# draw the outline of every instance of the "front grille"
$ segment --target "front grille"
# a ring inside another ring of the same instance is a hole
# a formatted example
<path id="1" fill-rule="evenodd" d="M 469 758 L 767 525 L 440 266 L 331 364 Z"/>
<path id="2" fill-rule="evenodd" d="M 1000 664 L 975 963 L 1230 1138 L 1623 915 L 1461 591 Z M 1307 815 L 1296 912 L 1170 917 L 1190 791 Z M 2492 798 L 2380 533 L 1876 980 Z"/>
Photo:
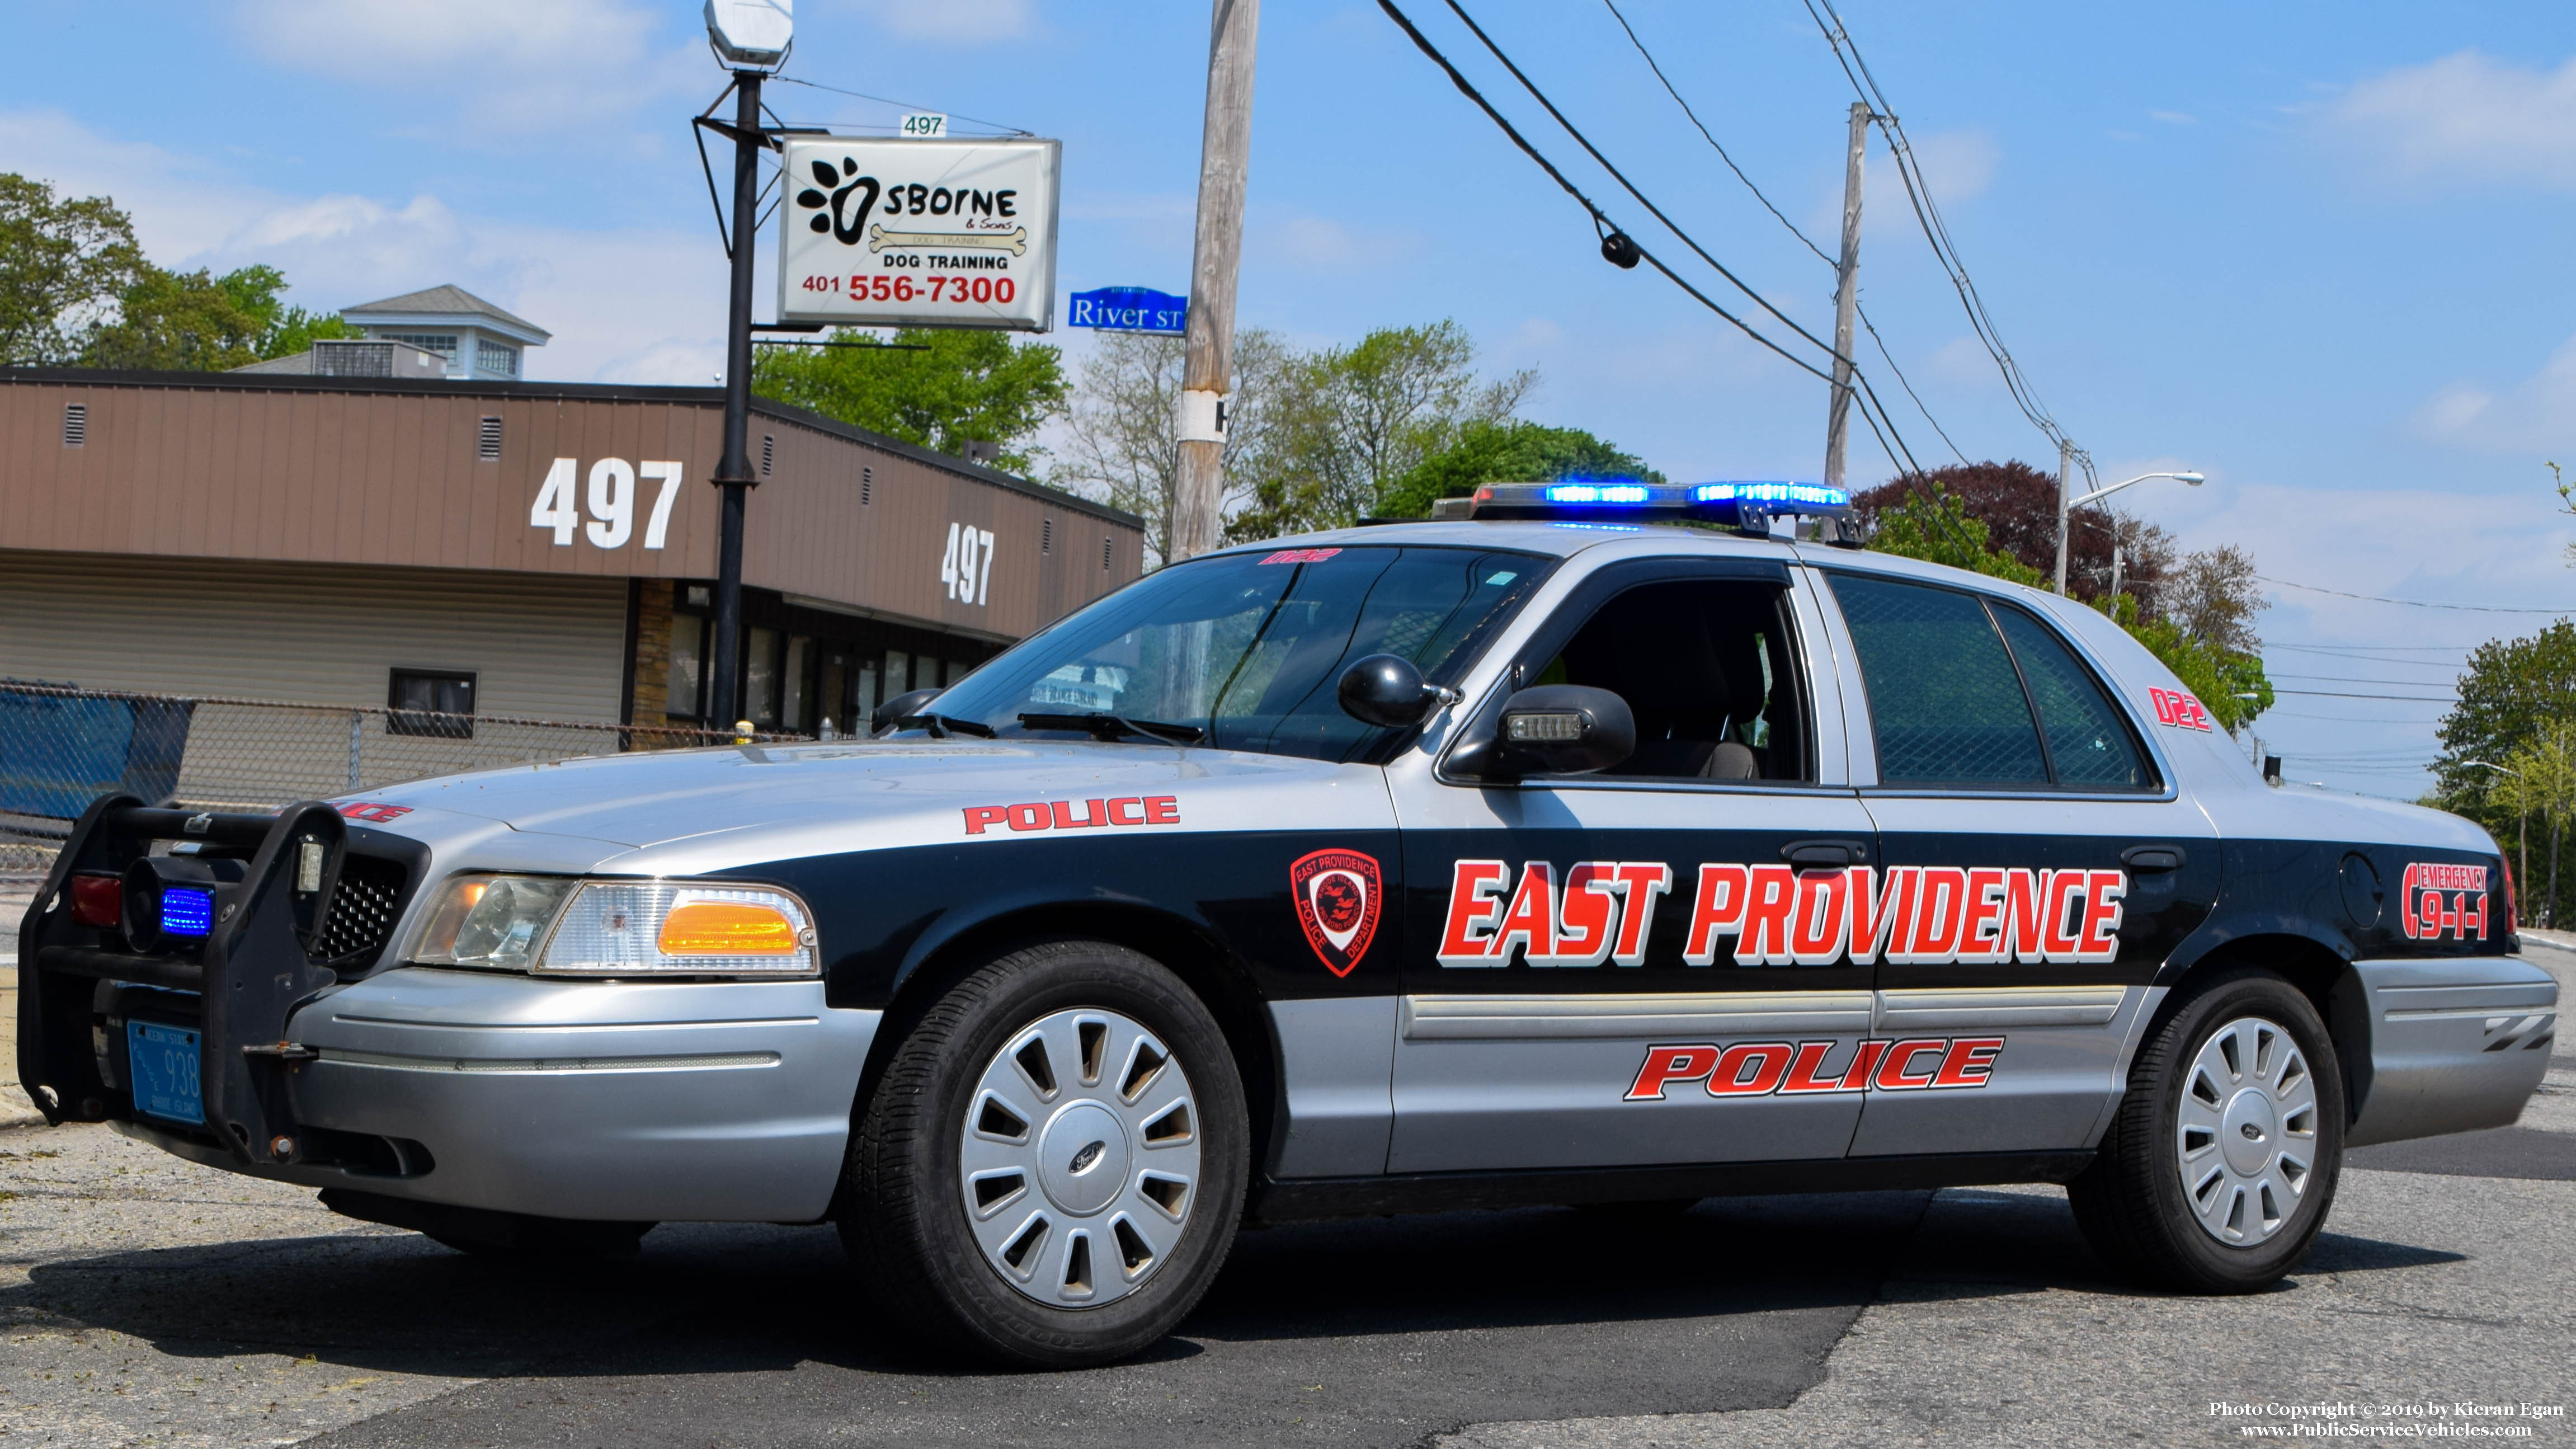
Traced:
<path id="1" fill-rule="evenodd" d="M 329 915 L 321 927 L 317 958 L 335 963 L 343 969 L 370 968 L 387 945 L 404 897 L 410 872 L 402 862 L 351 853 L 345 857 Z"/>

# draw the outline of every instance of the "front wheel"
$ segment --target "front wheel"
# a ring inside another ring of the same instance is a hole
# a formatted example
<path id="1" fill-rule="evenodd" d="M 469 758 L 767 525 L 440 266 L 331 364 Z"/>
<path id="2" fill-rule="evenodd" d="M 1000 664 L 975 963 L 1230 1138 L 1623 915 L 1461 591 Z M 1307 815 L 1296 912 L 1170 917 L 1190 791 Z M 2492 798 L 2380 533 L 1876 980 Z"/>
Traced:
<path id="1" fill-rule="evenodd" d="M 2069 1185 L 2069 1197 L 2087 1241 L 2117 1269 L 2156 1286 L 2199 1293 L 2250 1293 L 2273 1285 L 2303 1257 L 2322 1227 L 2338 1181 L 2345 1108 L 2341 1074 L 2331 1039 L 2306 996 L 2276 975 L 2250 970 L 2221 977 L 2196 990 L 2153 1032 L 2132 1066 L 2126 1094 L 2094 1163 Z"/>
<path id="2" fill-rule="evenodd" d="M 1216 1021 L 1183 982 L 1153 960 L 1111 943 L 1063 940 L 1012 952 L 967 975 L 926 1011 L 891 1056 L 853 1144 L 840 1224 L 844 1240 L 908 1334 L 923 1330 L 980 1356 L 1029 1367 L 1078 1368 L 1122 1359 L 1164 1336 L 1189 1312 L 1223 1266 L 1249 1176 L 1249 1124 L 1236 1065 Z"/>

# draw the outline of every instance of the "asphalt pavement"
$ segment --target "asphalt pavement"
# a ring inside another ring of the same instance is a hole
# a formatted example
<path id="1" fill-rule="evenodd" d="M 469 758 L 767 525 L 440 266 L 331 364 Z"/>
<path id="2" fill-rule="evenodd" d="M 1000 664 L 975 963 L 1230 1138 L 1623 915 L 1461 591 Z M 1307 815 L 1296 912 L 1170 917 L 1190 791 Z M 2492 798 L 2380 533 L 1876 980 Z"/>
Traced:
<path id="1" fill-rule="evenodd" d="M 1712 1201 L 1660 1223 L 1549 1209 L 1285 1227 L 1243 1234 L 1219 1286 L 1178 1335 L 1137 1362 L 1091 1373 L 1044 1375 L 969 1373 L 913 1356 L 901 1327 L 872 1317 L 828 1229 L 689 1225 L 658 1228 L 632 1259 L 525 1266 L 458 1255 L 413 1235 L 334 1217 L 305 1193 L 189 1165 L 94 1127 L 0 1130 L 0 1446 L 476 1446 L 1269 1445 L 1639 1449 L 1763 1442 L 1894 1444 L 2241 1441 L 2241 1429 L 2307 1423 L 2531 1430 L 2524 1443 L 2575 1442 L 2562 1416 L 2522 1412 L 2576 1401 L 2576 1072 L 2561 1066 L 2515 1128 L 2355 1152 L 2324 1238 L 2303 1268 L 2274 1292 L 2226 1300 L 2145 1294 L 2104 1277 L 2053 1187 Z"/>

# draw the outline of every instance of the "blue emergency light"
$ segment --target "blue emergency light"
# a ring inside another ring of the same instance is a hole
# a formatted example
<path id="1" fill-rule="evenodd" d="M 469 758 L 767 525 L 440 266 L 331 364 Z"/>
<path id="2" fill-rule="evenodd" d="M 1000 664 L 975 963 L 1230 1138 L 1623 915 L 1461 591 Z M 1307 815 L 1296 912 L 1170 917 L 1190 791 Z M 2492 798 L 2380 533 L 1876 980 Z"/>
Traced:
<path id="1" fill-rule="evenodd" d="M 204 937 L 210 934 L 213 921 L 211 890 L 183 887 L 168 887 L 162 891 L 159 914 L 161 934 L 178 937 Z"/>
<path id="2" fill-rule="evenodd" d="M 1767 534 L 1773 517 L 1797 516 L 1844 519 L 1850 516 L 1850 494 L 1844 489 L 1787 481 L 1734 481 L 1678 485 L 1618 480 L 1568 480 L 1552 483 L 1490 483 L 1479 486 L 1467 503 L 1466 516 L 1481 520 L 1538 520 L 1641 523 L 1685 521 L 1725 524 L 1747 532 Z"/>

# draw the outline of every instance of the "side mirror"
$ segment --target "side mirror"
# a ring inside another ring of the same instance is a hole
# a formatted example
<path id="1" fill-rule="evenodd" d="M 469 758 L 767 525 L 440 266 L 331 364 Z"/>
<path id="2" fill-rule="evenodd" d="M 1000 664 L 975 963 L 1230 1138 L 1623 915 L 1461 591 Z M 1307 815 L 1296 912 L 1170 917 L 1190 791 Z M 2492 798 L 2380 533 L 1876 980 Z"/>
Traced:
<path id="1" fill-rule="evenodd" d="M 1632 713 L 1622 697 L 1608 690 L 1578 685 L 1543 685 L 1519 690 L 1506 699 L 1499 723 L 1496 755 L 1497 775 L 1590 773 L 1615 767 L 1633 755 L 1637 737 Z"/>
<path id="2" fill-rule="evenodd" d="M 871 733 L 882 733 L 896 720 L 919 713 L 926 705 L 943 691 L 939 689 L 922 689 L 906 693 L 879 706 L 870 717 Z"/>
<path id="3" fill-rule="evenodd" d="M 1344 712 L 1365 723 L 1385 727 L 1409 727 L 1422 721 L 1440 704 L 1456 701 L 1456 692 L 1427 683 L 1413 662 L 1392 654 L 1375 654 L 1356 661 L 1344 672 L 1337 684 L 1337 701 Z"/>

